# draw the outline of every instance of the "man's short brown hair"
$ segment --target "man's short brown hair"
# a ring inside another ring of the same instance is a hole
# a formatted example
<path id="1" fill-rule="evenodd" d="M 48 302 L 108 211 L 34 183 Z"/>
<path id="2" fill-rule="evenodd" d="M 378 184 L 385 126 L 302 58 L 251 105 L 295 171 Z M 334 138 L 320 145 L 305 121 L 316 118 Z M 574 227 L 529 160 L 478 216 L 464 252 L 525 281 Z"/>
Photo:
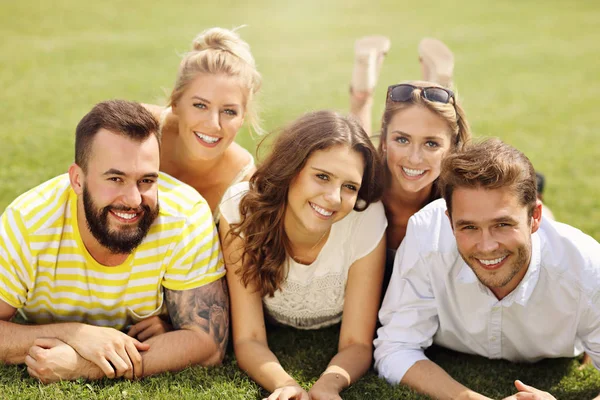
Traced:
<path id="1" fill-rule="evenodd" d="M 92 143 L 97 132 L 101 129 L 105 129 L 115 134 L 122 135 L 134 141 L 142 142 L 152 135 L 156 137 L 160 148 L 160 136 L 158 123 L 151 113 L 144 108 L 141 104 L 123 100 L 110 100 L 96 104 L 82 119 L 77 126 L 76 130 L 75 149 L 75 163 L 85 171 L 91 153 Z"/>
<path id="2" fill-rule="evenodd" d="M 517 195 L 522 206 L 527 206 L 530 217 L 536 204 L 537 195 L 536 176 L 533 166 L 530 161 L 522 152 L 498 139 L 492 138 L 470 143 L 460 151 L 448 155 L 442 163 L 439 181 L 439 187 L 447 205 L 448 212 L 451 216 L 452 204 L 452 194 L 456 188 L 473 188 L 496 189 L 508 187 Z"/>

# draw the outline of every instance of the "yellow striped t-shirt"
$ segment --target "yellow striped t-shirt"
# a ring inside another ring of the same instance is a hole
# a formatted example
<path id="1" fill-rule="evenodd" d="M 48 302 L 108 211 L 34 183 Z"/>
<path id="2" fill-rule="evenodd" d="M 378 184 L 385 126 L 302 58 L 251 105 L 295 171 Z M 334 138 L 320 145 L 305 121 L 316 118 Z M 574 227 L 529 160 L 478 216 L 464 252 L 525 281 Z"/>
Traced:
<path id="1" fill-rule="evenodd" d="M 194 189 L 166 174 L 161 173 L 158 180 L 159 214 L 144 240 L 121 265 L 109 267 L 101 265 L 92 258 L 83 244 L 77 223 L 77 196 L 70 186 L 68 175 L 58 176 L 23 194 L 7 207 L 0 220 L 0 299 L 20 310 L 28 320 L 37 323 L 72 321 L 111 327 L 121 330 L 130 324 L 151 316 L 167 313 L 163 303 L 163 287 L 172 290 L 192 289 L 217 280 L 225 274 L 219 241 L 208 204 Z"/>

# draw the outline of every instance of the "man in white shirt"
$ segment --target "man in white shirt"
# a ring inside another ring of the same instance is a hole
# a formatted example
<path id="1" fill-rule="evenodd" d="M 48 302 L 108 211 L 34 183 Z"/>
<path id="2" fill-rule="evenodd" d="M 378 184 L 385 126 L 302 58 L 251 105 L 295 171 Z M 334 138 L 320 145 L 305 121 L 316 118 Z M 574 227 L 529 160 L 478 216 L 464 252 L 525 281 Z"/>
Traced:
<path id="1" fill-rule="evenodd" d="M 396 256 L 393 274 L 379 315 L 382 324 L 375 342 L 375 366 L 383 378 L 395 384 L 400 382 L 435 398 L 489 399 L 464 387 L 424 355 L 424 350 L 434 343 L 453 350 L 495 359 L 532 362 L 545 358 L 577 356 L 585 350 L 596 367 L 600 367 L 600 246 L 596 240 L 567 225 L 542 219 L 542 205 L 536 198 L 536 176 L 530 161 L 520 152 L 496 139 L 488 139 L 449 156 L 443 162 L 439 184 L 444 198 L 430 204 L 410 219 L 406 236 Z M 517 382 L 518 398 L 555 399 L 550 394 Z"/>

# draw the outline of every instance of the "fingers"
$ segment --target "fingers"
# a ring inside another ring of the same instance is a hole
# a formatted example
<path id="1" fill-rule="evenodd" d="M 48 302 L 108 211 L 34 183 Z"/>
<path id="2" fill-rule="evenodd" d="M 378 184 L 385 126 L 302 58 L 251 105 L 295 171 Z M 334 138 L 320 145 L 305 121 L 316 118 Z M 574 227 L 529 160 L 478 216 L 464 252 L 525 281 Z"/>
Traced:
<path id="1" fill-rule="evenodd" d="M 34 358 L 30 355 L 28 354 L 25 358 L 25 363 L 27 366 L 27 371 L 30 376 L 37 379 L 43 383 L 48 383 L 44 377 L 42 375 L 40 371 L 41 370 L 40 363 Z M 38 349 L 42 349 L 40 348 L 38 347 Z"/>
<path id="2" fill-rule="evenodd" d="M 133 342 L 130 341 L 125 344 L 125 349 L 130 360 L 132 364 L 132 370 L 131 377 L 126 376 L 127 379 L 131 379 L 136 378 L 138 379 L 143 377 L 143 370 L 142 357 Z"/>
<path id="3" fill-rule="evenodd" d="M 532 392 L 537 390 L 535 388 L 525 384 L 519 380 L 515 380 L 514 384 L 516 388 L 519 392 L 525 391 L 528 392 Z"/>
<path id="4" fill-rule="evenodd" d="M 34 346 L 37 346 L 44 349 L 49 349 L 55 347 L 59 345 L 64 344 L 64 342 L 56 338 L 39 338 L 34 341 Z"/>
<path id="5" fill-rule="evenodd" d="M 122 348 L 118 348 L 115 350 L 118 357 L 119 364 L 113 364 L 117 370 L 116 373 L 116 377 L 126 376 L 127 379 L 133 379 L 133 366 L 127 351 L 126 350 L 126 346 Z"/>
<path id="6" fill-rule="evenodd" d="M 147 351 L 150 347 L 150 345 L 145 343 L 143 343 L 136 339 L 133 339 L 133 342 L 135 346 L 138 351 Z"/>
<path id="7" fill-rule="evenodd" d="M 286 387 L 277 389 L 265 400 L 309 400 L 309 396 L 305 391 L 298 387 L 298 388 L 291 386 Z"/>
<path id="8" fill-rule="evenodd" d="M 152 317 L 148 318 L 141 321 L 137 323 L 131 327 L 127 334 L 128 335 L 132 337 L 135 337 L 142 331 L 153 325 L 157 318 L 158 319 L 157 315 Z"/>
<path id="9" fill-rule="evenodd" d="M 145 341 L 151 338 L 152 337 L 159 335 L 165 332 L 165 330 L 162 325 L 156 324 L 155 324 L 138 333 L 137 338 L 141 341 Z"/>

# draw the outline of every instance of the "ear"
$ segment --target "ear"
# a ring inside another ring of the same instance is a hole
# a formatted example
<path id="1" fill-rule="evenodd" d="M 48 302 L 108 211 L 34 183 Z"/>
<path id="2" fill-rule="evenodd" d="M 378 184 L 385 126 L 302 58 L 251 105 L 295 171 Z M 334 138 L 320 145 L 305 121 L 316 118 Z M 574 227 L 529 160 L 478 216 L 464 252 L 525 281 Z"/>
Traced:
<path id="1" fill-rule="evenodd" d="M 445 212 L 445 213 L 449 220 L 451 228 L 452 228 L 453 233 L 454 233 L 454 229 L 451 216 L 450 215 L 447 209 Z"/>
<path id="2" fill-rule="evenodd" d="M 76 164 L 77 163 L 72 163 L 68 170 L 69 178 L 71 186 L 75 192 L 78 196 L 82 195 L 83 191 L 84 177 L 85 175 L 81 167 Z"/>
<path id="3" fill-rule="evenodd" d="M 537 199 L 536 202 L 531 219 L 531 233 L 533 233 L 537 231 L 538 230 L 541 223 L 542 217 L 542 212 L 543 206 L 541 200 Z"/>
<path id="4" fill-rule="evenodd" d="M 178 116 L 178 106 L 177 104 L 173 104 L 171 107 L 171 110 L 172 114 Z"/>

